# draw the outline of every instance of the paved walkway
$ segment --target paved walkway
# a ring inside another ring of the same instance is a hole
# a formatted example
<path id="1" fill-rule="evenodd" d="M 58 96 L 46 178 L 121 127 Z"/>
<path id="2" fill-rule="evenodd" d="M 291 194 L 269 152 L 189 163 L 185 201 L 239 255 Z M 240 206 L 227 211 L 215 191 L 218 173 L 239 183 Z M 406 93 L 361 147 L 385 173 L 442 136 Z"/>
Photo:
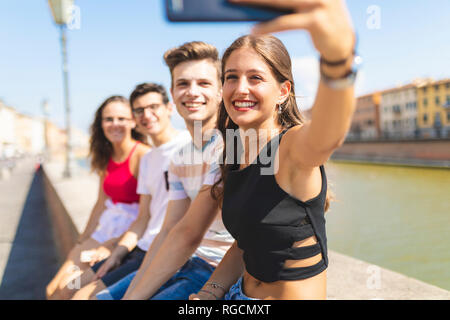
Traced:
<path id="1" fill-rule="evenodd" d="M 34 175 L 34 164 L 32 160 L 27 160 L 19 163 L 10 176 L 0 180 L 0 299 L 45 299 L 45 286 L 56 272 L 58 263 L 51 230 L 42 184 L 42 175 Z"/>

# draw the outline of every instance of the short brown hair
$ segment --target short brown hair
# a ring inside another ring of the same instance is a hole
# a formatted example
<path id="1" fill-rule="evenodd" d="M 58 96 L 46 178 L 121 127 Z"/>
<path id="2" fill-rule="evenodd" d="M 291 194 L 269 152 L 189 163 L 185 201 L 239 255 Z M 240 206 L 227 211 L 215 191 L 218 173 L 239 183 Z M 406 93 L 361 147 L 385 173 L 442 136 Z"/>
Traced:
<path id="1" fill-rule="evenodd" d="M 161 85 L 154 83 L 143 83 L 136 86 L 136 87 L 131 94 L 129 100 L 132 107 L 135 100 L 141 96 L 151 92 L 159 93 L 161 95 L 163 103 L 167 105 L 169 101 L 169 100 L 166 89 Z"/>
<path id="2" fill-rule="evenodd" d="M 221 65 L 217 48 L 210 44 L 204 42 L 198 41 L 192 41 L 184 44 L 178 47 L 172 48 L 165 52 L 164 57 L 165 62 L 169 68 L 171 73 L 172 79 L 173 77 L 173 71 L 178 64 L 189 61 L 198 60 L 210 59 L 216 67 L 219 84 L 221 81 Z M 173 84 L 173 79 L 172 80 L 172 86 Z"/>

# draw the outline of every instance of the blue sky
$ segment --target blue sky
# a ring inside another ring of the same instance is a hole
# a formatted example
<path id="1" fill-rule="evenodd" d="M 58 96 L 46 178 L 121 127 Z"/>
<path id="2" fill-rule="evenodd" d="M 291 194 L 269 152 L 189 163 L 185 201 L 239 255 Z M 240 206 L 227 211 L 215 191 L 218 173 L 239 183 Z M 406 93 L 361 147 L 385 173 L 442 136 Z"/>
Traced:
<path id="1" fill-rule="evenodd" d="M 114 93 L 128 96 L 136 84 L 149 81 L 170 85 L 170 77 L 167 67 L 163 64 L 162 55 L 167 49 L 191 40 L 201 40 L 216 45 L 221 54 L 238 36 L 248 33 L 252 23 L 170 23 L 165 19 L 162 0 L 74 0 L 81 12 L 80 29 L 68 31 L 68 50 L 72 119 L 75 126 L 87 130 L 92 120 L 94 111 L 103 100 Z M 450 77 L 450 0 L 421 1 L 417 0 L 348 0 L 347 4 L 359 37 L 359 51 L 365 62 L 357 84 L 357 93 L 362 94 L 408 82 L 417 77 L 432 77 L 436 79 Z M 0 0 L 0 99 L 22 112 L 33 115 L 42 115 L 41 103 L 44 98 L 49 100 L 52 119 L 63 126 L 64 118 L 59 31 L 55 26 L 46 0 Z M 297 93 L 306 97 L 300 103 L 303 109 L 311 103 L 317 83 L 317 55 L 306 33 L 301 31 L 291 31 L 277 35 L 285 44 L 292 56 Z M 374 4 L 379 10 L 379 28 L 369 27 L 375 16 L 367 9 Z M 175 126 L 182 127 L 184 122 L 176 115 L 173 119 Z"/>

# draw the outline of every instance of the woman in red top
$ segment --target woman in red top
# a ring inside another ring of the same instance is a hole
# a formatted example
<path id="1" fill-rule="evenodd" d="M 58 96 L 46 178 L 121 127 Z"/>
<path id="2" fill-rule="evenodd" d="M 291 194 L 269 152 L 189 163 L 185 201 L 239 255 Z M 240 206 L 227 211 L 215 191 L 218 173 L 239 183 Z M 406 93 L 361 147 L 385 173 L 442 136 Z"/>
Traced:
<path id="1" fill-rule="evenodd" d="M 97 202 L 93 208 L 84 232 L 80 236 L 76 245 L 71 251 L 62 266 L 47 287 L 47 299 L 64 299 L 65 287 L 70 283 L 90 265 L 86 262 L 93 263 L 107 257 L 115 242 L 136 218 L 138 213 L 139 196 L 136 192 L 138 171 L 140 159 L 150 148 L 145 144 L 146 138 L 135 130 L 135 123 L 132 117 L 131 109 L 127 99 L 121 96 L 112 96 L 104 101 L 96 112 L 94 121 L 91 127 L 90 154 L 92 156 L 91 169 L 100 175 L 100 184 Z M 90 252 L 90 257 L 83 256 Z"/>

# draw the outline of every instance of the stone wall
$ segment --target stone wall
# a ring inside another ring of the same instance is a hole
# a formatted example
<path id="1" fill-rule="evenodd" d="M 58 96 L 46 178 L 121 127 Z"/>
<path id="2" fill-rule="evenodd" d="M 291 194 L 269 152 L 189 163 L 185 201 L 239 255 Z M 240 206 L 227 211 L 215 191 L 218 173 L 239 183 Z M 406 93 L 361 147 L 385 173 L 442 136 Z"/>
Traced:
<path id="1" fill-rule="evenodd" d="M 346 142 L 333 154 L 333 158 L 338 159 L 358 160 L 358 159 L 370 161 L 371 159 L 375 161 L 390 160 L 395 160 L 409 162 L 414 161 L 423 163 L 424 165 L 428 164 L 440 163 L 446 166 L 450 163 L 450 139 L 446 140 L 439 140 L 413 141 L 379 141 L 357 142 Z"/>

